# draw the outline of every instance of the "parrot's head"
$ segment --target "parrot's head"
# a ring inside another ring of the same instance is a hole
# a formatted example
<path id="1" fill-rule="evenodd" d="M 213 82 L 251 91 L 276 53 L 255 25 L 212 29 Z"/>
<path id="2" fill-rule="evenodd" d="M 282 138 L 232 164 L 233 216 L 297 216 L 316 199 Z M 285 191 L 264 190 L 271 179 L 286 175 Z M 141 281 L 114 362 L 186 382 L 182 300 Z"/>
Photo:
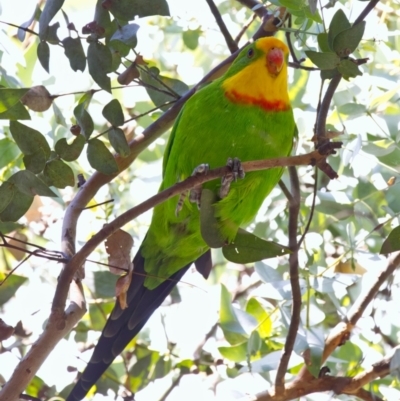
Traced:
<path id="1" fill-rule="evenodd" d="M 238 56 L 230 68 L 222 79 L 222 85 L 228 98 L 232 101 L 244 104 L 253 104 L 258 105 L 268 111 L 274 111 L 287 110 L 290 106 L 287 90 L 287 65 L 289 50 L 287 46 L 281 41 L 273 37 L 265 37 L 257 40 L 243 49 Z"/>

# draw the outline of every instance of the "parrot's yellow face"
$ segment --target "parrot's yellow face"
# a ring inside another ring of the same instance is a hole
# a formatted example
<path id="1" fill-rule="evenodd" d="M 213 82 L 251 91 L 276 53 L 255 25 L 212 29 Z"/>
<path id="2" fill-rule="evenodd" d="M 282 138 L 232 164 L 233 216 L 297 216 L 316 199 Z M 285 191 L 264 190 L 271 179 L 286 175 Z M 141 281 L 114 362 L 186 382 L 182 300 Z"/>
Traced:
<path id="1" fill-rule="evenodd" d="M 256 47 L 266 54 L 266 66 L 269 72 L 274 75 L 278 75 L 281 71 L 288 58 L 289 50 L 285 44 L 279 40 L 275 38 L 263 38 L 255 42 Z"/>
<path id="2" fill-rule="evenodd" d="M 247 64 L 235 74 L 224 81 L 222 85 L 225 91 L 226 97 L 235 103 L 258 105 L 267 111 L 282 111 L 290 109 L 290 104 L 287 92 L 287 62 L 289 51 L 287 46 L 281 40 L 271 37 L 257 40 L 242 51 L 238 57 L 242 59 L 247 58 Z M 237 61 L 244 63 L 244 60 Z"/>

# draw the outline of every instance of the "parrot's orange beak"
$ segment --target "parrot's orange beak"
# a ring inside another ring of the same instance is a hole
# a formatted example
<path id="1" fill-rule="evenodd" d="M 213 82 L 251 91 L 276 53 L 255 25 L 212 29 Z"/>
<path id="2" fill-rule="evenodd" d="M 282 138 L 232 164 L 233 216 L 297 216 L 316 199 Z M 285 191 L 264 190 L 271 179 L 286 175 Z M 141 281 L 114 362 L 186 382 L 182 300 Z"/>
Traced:
<path id="1" fill-rule="evenodd" d="M 267 56 L 267 68 L 270 73 L 277 76 L 282 69 L 284 62 L 285 56 L 283 50 L 279 48 L 273 48 L 268 51 Z"/>

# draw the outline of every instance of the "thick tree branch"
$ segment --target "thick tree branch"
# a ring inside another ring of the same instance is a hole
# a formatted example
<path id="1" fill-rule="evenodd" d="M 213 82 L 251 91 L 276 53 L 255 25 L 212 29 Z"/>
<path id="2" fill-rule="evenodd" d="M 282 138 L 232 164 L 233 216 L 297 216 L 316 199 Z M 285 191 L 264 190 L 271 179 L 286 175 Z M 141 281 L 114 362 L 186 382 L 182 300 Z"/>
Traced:
<path id="1" fill-rule="evenodd" d="M 298 254 L 299 246 L 297 240 L 297 234 L 300 205 L 300 186 L 297 171 L 294 167 L 289 167 L 289 171 L 291 184 L 291 197 L 289 203 L 289 225 L 288 229 L 289 241 L 289 247 L 292 252 L 289 257 L 290 279 L 292 294 L 292 315 L 287 337 L 285 343 L 284 349 L 277 372 L 275 383 L 276 392 L 279 393 L 284 390 L 284 386 L 285 376 L 289 362 L 290 357 L 294 346 L 300 321 L 301 305 L 301 291 L 299 282 L 298 265 Z"/>

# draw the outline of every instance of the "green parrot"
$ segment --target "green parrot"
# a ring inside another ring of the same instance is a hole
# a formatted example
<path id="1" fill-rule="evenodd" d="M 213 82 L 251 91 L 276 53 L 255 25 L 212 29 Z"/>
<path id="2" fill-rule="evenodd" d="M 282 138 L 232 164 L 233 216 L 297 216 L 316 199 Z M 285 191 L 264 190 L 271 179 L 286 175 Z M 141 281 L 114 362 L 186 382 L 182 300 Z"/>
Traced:
<path id="1" fill-rule="evenodd" d="M 197 167 L 206 163 L 212 168 L 221 167 L 231 158 L 247 161 L 288 156 L 292 149 L 296 128 L 287 90 L 287 72 L 288 48 L 284 43 L 274 37 L 260 38 L 244 48 L 226 73 L 194 94 L 187 102 L 181 111 L 172 130 L 163 160 L 163 178 L 160 191 L 190 176 Z M 206 278 L 211 268 L 210 249 L 201 235 L 198 203 L 189 197 L 179 200 L 175 197 L 155 207 L 150 227 L 144 240 L 133 261 L 134 273 L 127 295 L 128 308 L 123 309 L 116 303 L 86 368 L 68 396 L 67 401 L 81 400 L 117 356 L 138 333 L 193 263 Z M 281 168 L 250 172 L 245 178 L 231 182 L 229 191 L 221 197 L 221 180 L 213 180 L 202 186 L 212 191 L 219 197 L 213 206 L 219 232 L 227 244 L 233 241 L 239 228 L 252 220 L 266 197 L 278 182 L 282 173 Z"/>

